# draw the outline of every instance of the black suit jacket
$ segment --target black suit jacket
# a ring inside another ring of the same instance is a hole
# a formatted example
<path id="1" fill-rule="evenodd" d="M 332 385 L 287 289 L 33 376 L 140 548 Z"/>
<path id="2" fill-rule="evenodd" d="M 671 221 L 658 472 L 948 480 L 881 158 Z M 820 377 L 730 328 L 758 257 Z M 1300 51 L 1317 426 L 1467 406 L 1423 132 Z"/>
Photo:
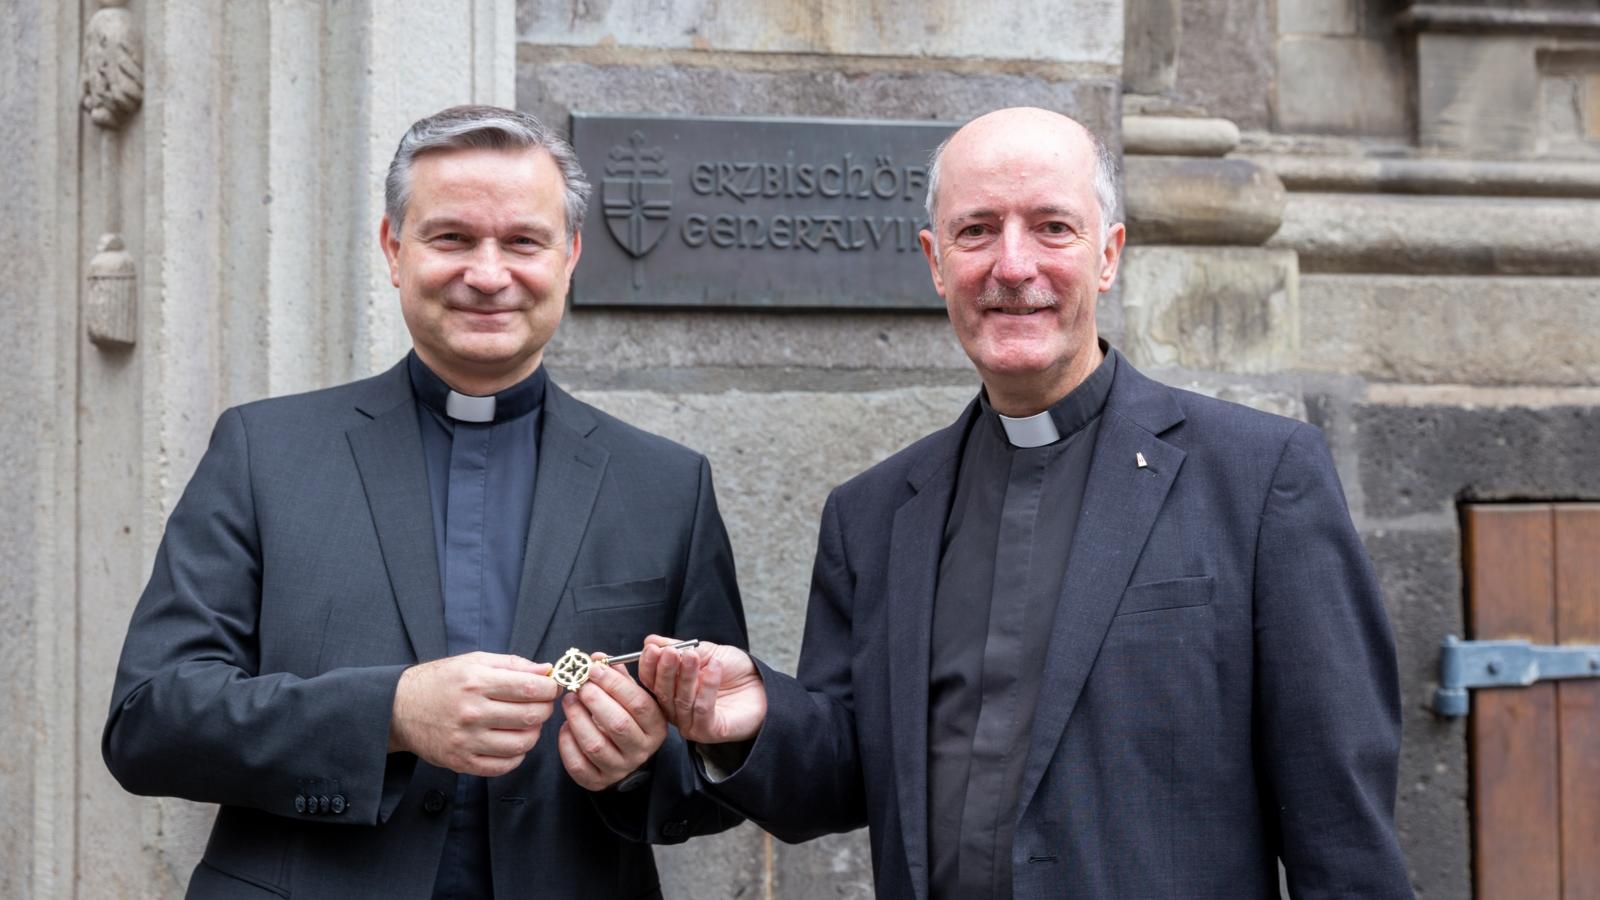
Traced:
<path id="1" fill-rule="evenodd" d="M 1375 578 L 1349 517 L 1331 459 L 1316 428 L 1159 385 L 1122 360 L 1102 420 L 1066 576 L 1053 622 L 1020 797 L 1012 861 L 1017 898 L 1229 898 L 1278 896 L 1277 856 L 1284 858 L 1295 897 L 1409 897 L 1411 893 L 1392 823 L 1400 729 L 1394 648 Z M 764 667 L 769 714 L 742 767 L 712 790 L 783 839 L 799 840 L 869 824 L 878 896 L 920 899 L 928 894 L 927 787 L 930 628 L 943 531 L 971 409 L 960 419 L 836 489 L 825 504 L 798 680 Z"/>
<path id="2" fill-rule="evenodd" d="M 169 522 L 151 576 L 130 623 L 103 738 L 103 757 L 129 791 L 222 804 L 204 857 L 190 884 L 190 897 L 254 896 L 428 898 L 446 834 L 453 774 L 385 749 L 397 677 L 408 664 L 446 656 L 442 600 L 417 410 L 403 364 L 380 376 L 329 390 L 248 404 L 223 413 L 208 449 Z M 550 662 L 570 647 L 619 653 L 638 648 L 647 633 L 680 634 L 744 645 L 746 633 L 729 547 L 704 457 L 600 413 L 550 384 L 545 399 L 534 504 L 510 652 Z M 591 793 L 571 782 L 556 753 L 560 707 L 519 769 L 489 783 L 489 811 L 497 897 L 651 897 L 659 890 L 649 842 L 673 842 L 728 827 L 738 819 L 697 793 L 685 746 L 674 732 L 654 760 L 652 780 L 635 791 Z M 299 798 L 343 797 L 345 810 L 299 810 Z"/>

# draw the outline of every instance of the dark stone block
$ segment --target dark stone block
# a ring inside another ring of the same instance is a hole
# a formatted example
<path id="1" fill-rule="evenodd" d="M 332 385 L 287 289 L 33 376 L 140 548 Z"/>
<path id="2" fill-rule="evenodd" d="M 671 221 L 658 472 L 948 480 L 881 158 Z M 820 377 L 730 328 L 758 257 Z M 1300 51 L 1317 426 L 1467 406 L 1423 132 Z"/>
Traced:
<path id="1" fill-rule="evenodd" d="M 1576 406 L 1522 407 L 1478 409 L 1438 406 L 1386 406 L 1363 404 L 1354 409 L 1360 463 L 1359 470 L 1367 515 L 1376 519 L 1425 513 L 1452 513 L 1458 500 L 1547 500 L 1600 498 L 1600 409 Z"/>
<path id="2" fill-rule="evenodd" d="M 1362 534 L 1381 582 L 1396 641 L 1401 684 L 1403 729 L 1396 813 L 1397 828 L 1415 888 L 1421 897 L 1465 897 L 1471 894 L 1468 794 L 1469 777 L 1465 719 L 1442 720 L 1429 710 L 1437 675 L 1439 641 L 1448 633 L 1462 634 L 1464 617 L 1459 531 L 1450 529 L 1421 531 L 1375 530 Z"/>

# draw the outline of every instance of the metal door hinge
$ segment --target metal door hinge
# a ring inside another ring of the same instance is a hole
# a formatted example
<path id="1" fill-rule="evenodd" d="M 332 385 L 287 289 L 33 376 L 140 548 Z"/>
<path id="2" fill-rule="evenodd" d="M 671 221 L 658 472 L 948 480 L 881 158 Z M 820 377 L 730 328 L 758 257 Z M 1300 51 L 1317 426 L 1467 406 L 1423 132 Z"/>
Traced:
<path id="1" fill-rule="evenodd" d="M 1483 640 L 1463 641 L 1451 634 L 1442 642 L 1440 660 L 1440 683 L 1435 693 L 1433 708 L 1438 715 L 1449 717 L 1466 716 L 1470 708 L 1468 694 L 1469 689 L 1487 687 L 1525 687 L 1544 680 L 1580 678 L 1600 678 L 1600 645 L 1574 645 L 1562 646 L 1536 645 L 1524 640 Z"/>

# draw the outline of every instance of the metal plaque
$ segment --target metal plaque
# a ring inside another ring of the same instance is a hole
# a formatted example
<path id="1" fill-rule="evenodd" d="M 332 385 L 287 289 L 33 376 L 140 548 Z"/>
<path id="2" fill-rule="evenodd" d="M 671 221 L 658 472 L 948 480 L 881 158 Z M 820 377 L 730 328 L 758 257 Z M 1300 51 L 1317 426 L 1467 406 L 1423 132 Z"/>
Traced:
<path id="1" fill-rule="evenodd" d="M 573 288 L 575 306 L 820 308 L 941 308 L 917 234 L 927 226 L 924 204 L 929 153 L 958 126 L 943 123 L 774 118 L 618 117 L 574 114 L 572 140 L 594 188 Z"/>

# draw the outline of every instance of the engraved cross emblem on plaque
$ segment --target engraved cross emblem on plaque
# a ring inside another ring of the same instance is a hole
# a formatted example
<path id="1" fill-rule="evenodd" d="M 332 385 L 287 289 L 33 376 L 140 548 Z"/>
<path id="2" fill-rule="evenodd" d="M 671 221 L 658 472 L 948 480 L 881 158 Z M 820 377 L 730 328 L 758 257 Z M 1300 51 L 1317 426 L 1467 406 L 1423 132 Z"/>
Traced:
<path id="1" fill-rule="evenodd" d="M 633 131 L 626 145 L 613 145 L 608 154 L 602 186 L 602 208 L 610 233 L 633 259 L 633 284 L 635 291 L 643 288 L 642 258 L 666 235 L 672 196 L 672 181 L 668 178 L 662 147 L 644 147 L 645 138 L 641 131 Z"/>

